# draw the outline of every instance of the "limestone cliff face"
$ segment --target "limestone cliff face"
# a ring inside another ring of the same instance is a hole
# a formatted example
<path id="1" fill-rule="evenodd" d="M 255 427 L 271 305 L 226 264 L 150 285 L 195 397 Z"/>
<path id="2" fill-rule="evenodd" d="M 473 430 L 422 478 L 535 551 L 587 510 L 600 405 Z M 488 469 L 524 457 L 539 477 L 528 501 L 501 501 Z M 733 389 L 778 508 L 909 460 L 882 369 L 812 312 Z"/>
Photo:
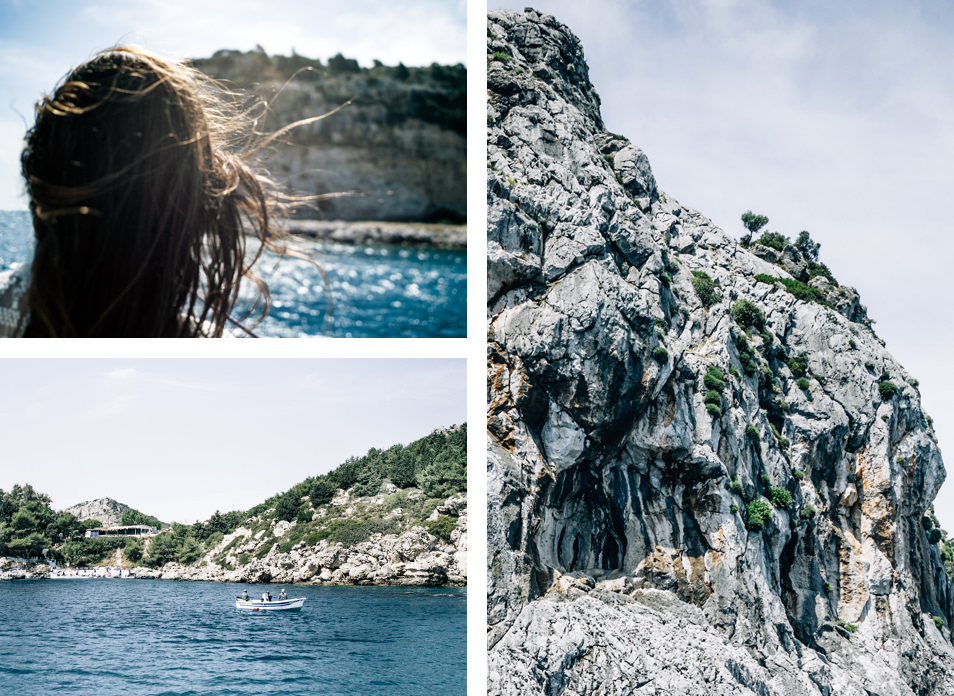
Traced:
<path id="1" fill-rule="evenodd" d="M 871 329 L 855 292 L 841 288 L 822 303 L 801 301 L 765 276 L 792 278 L 781 266 L 750 252 L 700 214 L 659 190 L 644 152 L 629 141 L 604 130 L 579 41 L 553 18 L 531 11 L 491 13 L 488 37 L 488 215 L 489 427 L 488 520 L 490 692 L 503 694 L 666 693 L 711 694 L 954 694 L 951 590 L 936 545 L 930 542 L 921 520 L 945 476 L 942 460 L 912 377 L 894 360 Z"/>

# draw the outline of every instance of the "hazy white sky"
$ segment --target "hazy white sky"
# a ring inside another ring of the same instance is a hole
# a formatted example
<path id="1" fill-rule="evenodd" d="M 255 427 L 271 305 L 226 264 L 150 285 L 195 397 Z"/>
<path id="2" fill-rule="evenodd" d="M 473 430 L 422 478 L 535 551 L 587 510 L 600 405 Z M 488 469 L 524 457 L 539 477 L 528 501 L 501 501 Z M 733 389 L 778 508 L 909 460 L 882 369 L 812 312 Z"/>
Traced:
<path id="1" fill-rule="evenodd" d="M 0 210 L 27 209 L 19 172 L 19 157 L 27 124 L 32 124 L 33 103 L 52 88 L 70 69 L 100 50 L 119 43 L 135 43 L 175 59 L 209 56 L 219 49 L 253 50 L 259 44 L 270 54 L 290 55 L 292 49 L 304 56 L 326 60 L 339 52 L 369 67 L 375 58 L 390 66 L 401 62 L 409 66 L 466 63 L 466 0 L 349 0 L 345 2 L 315 2 L 307 0 L 111 0 L 44 0 L 0 0 Z"/>
<path id="2" fill-rule="evenodd" d="M 627 136 L 647 153 L 660 188 L 738 237 L 744 231 L 739 218 L 749 208 L 770 218 L 768 228 L 794 237 L 805 228 L 821 246 L 821 256 L 842 283 L 856 286 L 890 352 L 919 380 L 923 407 L 934 418 L 940 444 L 954 467 L 954 370 L 951 366 L 954 236 L 948 205 L 954 185 L 954 5 L 946 0 L 863 0 L 790 2 L 781 0 L 596 0 L 589 2 L 537 0 L 530 5 L 557 18 L 580 37 L 608 130 Z M 946 529 L 954 533 L 954 483 L 944 486 L 935 506 Z M 490 9 L 525 7 L 490 0 Z"/>
<path id="3" fill-rule="evenodd" d="M 28 483 L 51 497 L 55 509 L 107 496 L 166 521 L 191 522 L 207 519 L 216 510 L 247 509 L 309 477 L 332 470 L 350 456 L 361 456 L 371 449 L 409 443 L 441 427 L 466 421 L 465 361 L 456 359 L 217 359 L 0 359 L 0 440 L 3 444 L 0 466 L 0 489 L 9 490 L 16 483 Z"/>

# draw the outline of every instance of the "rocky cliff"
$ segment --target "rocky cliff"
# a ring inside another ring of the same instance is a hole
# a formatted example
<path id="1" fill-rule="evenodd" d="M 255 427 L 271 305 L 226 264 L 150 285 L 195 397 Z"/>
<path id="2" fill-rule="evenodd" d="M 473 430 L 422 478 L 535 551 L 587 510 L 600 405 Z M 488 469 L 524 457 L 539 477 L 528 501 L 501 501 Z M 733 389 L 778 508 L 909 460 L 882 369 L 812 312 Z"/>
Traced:
<path id="1" fill-rule="evenodd" d="M 77 504 L 65 509 L 63 512 L 72 514 L 82 521 L 91 519 L 100 521 L 104 527 L 120 525 L 123 513 L 130 509 L 128 505 L 120 503 L 107 497 Z"/>
<path id="2" fill-rule="evenodd" d="M 338 55 L 324 63 L 298 55 L 270 57 L 262 51 L 219 51 L 213 57 L 192 61 L 197 68 L 232 87 L 246 90 L 268 102 L 259 129 L 270 132 L 296 121 L 328 113 L 350 101 L 350 105 L 326 119 L 291 131 L 286 144 L 270 149 L 263 161 L 275 178 L 297 193 L 312 195 L 348 193 L 320 201 L 310 215 L 339 220 L 376 220 L 463 223 L 466 218 L 466 70 L 462 65 L 415 68 L 377 64 L 371 68 L 362 68 L 354 61 Z"/>
<path id="3" fill-rule="evenodd" d="M 954 694 L 951 587 L 926 512 L 946 474 L 930 423 L 920 406 L 916 380 L 893 359 L 870 327 L 856 292 L 814 280 L 808 293 L 782 258 L 752 251 L 659 189 L 645 153 L 623 136 L 606 132 L 579 41 L 554 18 L 531 11 L 491 13 L 488 28 L 488 358 L 489 366 L 488 557 L 489 691 L 496 694 Z"/>

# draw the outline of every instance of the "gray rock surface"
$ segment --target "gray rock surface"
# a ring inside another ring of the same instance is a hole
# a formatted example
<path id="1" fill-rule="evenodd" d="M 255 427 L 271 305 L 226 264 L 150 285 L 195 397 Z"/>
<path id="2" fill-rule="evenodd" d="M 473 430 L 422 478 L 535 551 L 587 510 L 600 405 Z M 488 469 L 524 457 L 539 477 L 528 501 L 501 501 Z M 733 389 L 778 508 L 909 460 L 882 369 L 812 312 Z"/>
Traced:
<path id="1" fill-rule="evenodd" d="M 77 504 L 65 509 L 64 512 L 74 514 L 80 521 L 92 519 L 99 520 L 105 527 L 121 525 L 122 514 L 130 507 L 107 497 Z"/>
<path id="2" fill-rule="evenodd" d="M 855 290 L 823 287 L 828 305 L 800 301 L 780 285 L 756 281 L 757 274 L 791 278 L 768 254 L 753 255 L 703 216 L 659 190 L 645 155 L 624 137 L 605 132 L 579 41 L 554 18 L 531 10 L 491 12 L 488 26 L 488 594 L 489 692 L 497 694 L 954 694 L 951 588 L 936 544 L 930 544 L 920 521 L 945 477 L 941 456 L 913 380 L 872 331 Z M 764 314 L 764 327 L 740 326 L 731 309 L 745 299 Z M 692 274 L 704 273 L 716 283 L 713 300 L 703 304 Z M 759 531 L 746 505 L 760 501 L 766 505 L 765 527 Z M 898 393 L 883 399 L 878 387 L 885 380 L 897 385 Z M 716 367 L 722 379 L 705 376 Z"/>

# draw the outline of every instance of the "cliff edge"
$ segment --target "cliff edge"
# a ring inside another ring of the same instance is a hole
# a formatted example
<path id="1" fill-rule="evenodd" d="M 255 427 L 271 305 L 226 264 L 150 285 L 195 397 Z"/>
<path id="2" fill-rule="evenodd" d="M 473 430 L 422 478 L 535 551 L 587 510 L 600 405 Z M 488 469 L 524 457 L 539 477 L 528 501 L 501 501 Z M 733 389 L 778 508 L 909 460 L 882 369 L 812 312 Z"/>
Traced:
<path id="1" fill-rule="evenodd" d="M 529 10 L 491 12 L 488 27 L 488 560 L 489 692 L 496 694 L 954 694 L 951 586 L 926 513 L 946 474 L 929 418 L 922 412 L 916 380 L 895 361 L 872 330 L 855 291 L 813 281 L 814 293 L 804 291 L 791 264 L 760 248 L 749 249 L 659 189 L 646 155 L 626 138 L 605 131 L 579 40 L 554 18 Z"/>

